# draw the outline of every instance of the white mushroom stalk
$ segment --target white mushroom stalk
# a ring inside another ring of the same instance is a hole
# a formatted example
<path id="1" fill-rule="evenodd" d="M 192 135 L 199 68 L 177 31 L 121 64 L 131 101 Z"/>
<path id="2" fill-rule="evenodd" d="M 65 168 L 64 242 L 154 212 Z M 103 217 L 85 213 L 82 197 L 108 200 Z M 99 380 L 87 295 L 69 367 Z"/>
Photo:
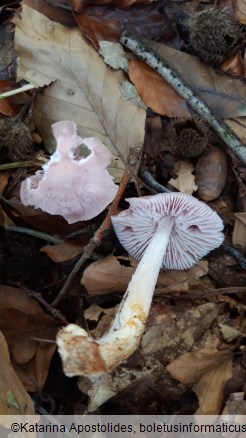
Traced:
<path id="1" fill-rule="evenodd" d="M 117 236 L 125 248 L 133 255 L 141 260 L 131 280 L 109 331 L 99 339 L 93 339 L 85 330 L 74 324 L 70 324 L 59 332 L 57 338 L 58 349 L 62 359 L 65 374 L 69 376 L 82 375 L 93 377 L 109 372 L 130 356 L 137 348 L 143 334 L 160 268 L 164 266 L 169 268 L 186 269 L 192 266 L 195 262 L 222 243 L 223 239 L 223 224 L 220 218 L 210 207 L 190 196 L 179 193 L 172 193 L 146 197 L 129 199 L 130 208 L 112 219 Z"/>

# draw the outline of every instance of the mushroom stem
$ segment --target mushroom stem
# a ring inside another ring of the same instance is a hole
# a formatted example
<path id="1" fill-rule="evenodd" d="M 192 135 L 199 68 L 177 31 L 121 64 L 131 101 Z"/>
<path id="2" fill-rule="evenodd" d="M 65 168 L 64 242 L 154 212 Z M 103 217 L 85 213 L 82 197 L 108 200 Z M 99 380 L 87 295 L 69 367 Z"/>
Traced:
<path id="1" fill-rule="evenodd" d="M 104 336 L 99 339 L 95 340 L 90 337 L 87 332 L 78 326 L 71 324 L 61 330 L 58 334 L 57 339 L 58 349 L 63 361 L 64 371 L 67 376 L 84 375 L 91 377 L 109 372 L 132 354 L 137 348 L 144 331 L 156 283 L 163 259 L 174 223 L 174 219 L 169 217 L 165 217 L 159 221 L 156 231 L 145 252 L 131 280 L 109 331 Z"/>
<path id="2" fill-rule="evenodd" d="M 147 319 L 156 283 L 166 250 L 170 234 L 172 230 L 174 222 L 173 218 L 165 217 L 159 221 L 156 231 L 134 273 L 121 303 L 113 324 L 111 327 L 110 331 L 118 330 L 124 325 L 128 324 L 132 325 L 133 322 L 137 323 L 136 319 L 139 319 L 144 330 L 145 321 L 142 320 L 144 313 L 146 321 Z M 139 317 L 141 312 L 141 319 Z"/>

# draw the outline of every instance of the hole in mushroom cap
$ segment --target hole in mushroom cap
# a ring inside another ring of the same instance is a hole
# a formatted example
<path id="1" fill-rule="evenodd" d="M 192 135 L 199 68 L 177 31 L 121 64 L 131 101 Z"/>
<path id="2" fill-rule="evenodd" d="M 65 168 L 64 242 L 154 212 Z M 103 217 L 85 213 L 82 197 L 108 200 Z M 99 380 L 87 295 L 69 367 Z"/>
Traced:
<path id="1" fill-rule="evenodd" d="M 91 150 L 83 143 L 82 143 L 77 146 L 77 147 L 73 149 L 73 159 L 76 161 L 78 161 L 82 159 L 83 158 L 87 158 L 90 154 L 91 156 Z"/>
<path id="2" fill-rule="evenodd" d="M 127 226 L 125 227 L 124 227 L 123 231 L 128 232 L 133 232 L 133 228 L 128 226 Z"/>
<path id="3" fill-rule="evenodd" d="M 188 228 L 189 231 L 200 231 L 200 228 L 196 225 L 190 225 Z"/>

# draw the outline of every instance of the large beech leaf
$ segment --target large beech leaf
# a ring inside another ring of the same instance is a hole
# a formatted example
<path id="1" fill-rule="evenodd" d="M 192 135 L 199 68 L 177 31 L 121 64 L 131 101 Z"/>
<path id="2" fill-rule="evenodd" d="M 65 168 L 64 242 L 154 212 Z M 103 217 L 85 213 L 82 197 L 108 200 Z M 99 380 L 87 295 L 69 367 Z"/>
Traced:
<path id="1" fill-rule="evenodd" d="M 100 56 L 83 37 L 78 29 L 70 29 L 51 21 L 42 14 L 23 4 L 21 18 L 17 24 L 15 36 L 15 44 L 19 59 L 17 74 L 18 80 L 25 79 L 38 86 L 50 85 L 45 91 L 38 96 L 34 110 L 34 116 L 35 124 L 40 130 L 50 150 L 52 145 L 50 126 L 53 122 L 60 120 L 70 120 L 77 123 L 79 134 L 83 137 L 97 137 L 113 152 L 113 161 L 109 169 L 114 177 L 119 181 L 126 162 L 130 147 L 142 147 L 144 136 L 145 110 L 136 107 L 128 101 L 124 101 L 121 96 L 120 85 L 125 76 L 121 71 L 113 71 L 106 65 Z"/>

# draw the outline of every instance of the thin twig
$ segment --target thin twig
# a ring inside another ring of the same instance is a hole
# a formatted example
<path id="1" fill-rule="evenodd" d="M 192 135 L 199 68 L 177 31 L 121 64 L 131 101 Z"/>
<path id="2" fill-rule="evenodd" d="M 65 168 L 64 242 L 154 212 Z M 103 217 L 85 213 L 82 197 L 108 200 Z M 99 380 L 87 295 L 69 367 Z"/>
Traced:
<path id="1" fill-rule="evenodd" d="M 9 232 L 16 232 L 29 235 L 34 237 L 37 238 L 56 244 L 64 242 L 64 239 L 59 238 L 54 236 L 52 236 L 47 233 L 38 231 L 25 227 L 16 226 L 8 225 L 4 225 L 4 229 Z"/>
<path id="2" fill-rule="evenodd" d="M 63 324 L 68 325 L 69 323 L 67 320 L 60 311 L 54 308 L 52 304 L 50 304 L 45 300 L 44 299 L 40 293 L 30 289 L 24 286 L 19 282 L 13 281 L 11 281 L 8 283 L 15 287 L 19 287 L 27 296 L 32 298 L 39 302 L 47 311 L 52 317 L 56 319 Z"/>
<path id="3" fill-rule="evenodd" d="M 48 233 L 42 232 L 25 227 L 15 226 L 9 225 L 11 226 L 5 225 L 4 224 L 4 229 L 8 232 L 17 232 L 22 234 L 26 234 L 31 236 L 37 238 L 50 242 L 54 244 L 60 244 L 66 242 L 67 239 L 71 239 L 73 237 L 67 236 L 63 239 L 58 237 L 49 235 Z M 98 254 L 94 252 L 93 251 L 90 255 L 90 259 L 91 257 L 94 261 L 98 261 L 103 257 Z M 79 230 L 78 235 L 84 234 L 85 233 L 84 228 L 83 230 Z"/>
<path id="4" fill-rule="evenodd" d="M 143 179 L 143 181 L 147 183 L 150 188 L 154 190 L 158 193 L 171 193 L 171 190 L 168 189 L 160 184 L 156 181 L 151 173 L 143 166 L 141 166 L 140 169 L 140 175 Z"/>
<path id="5" fill-rule="evenodd" d="M 16 89 L 5 92 L 1 94 L 0 95 L 0 100 L 5 98 L 11 96 L 24 92 L 28 91 L 32 89 L 37 88 L 37 87 L 31 84 L 26 84 L 21 87 Z"/>
<path id="6" fill-rule="evenodd" d="M 246 259 L 241 252 L 237 249 L 231 246 L 224 244 L 222 244 L 222 247 L 226 253 L 227 253 L 237 261 L 239 261 L 238 262 L 243 270 L 246 270 Z"/>
<path id="7" fill-rule="evenodd" d="M 111 216 L 117 212 L 118 205 L 124 192 L 127 185 L 131 179 L 134 174 L 141 152 L 141 148 L 134 148 L 129 152 L 128 163 L 123 175 L 115 198 L 111 205 L 105 218 L 101 225 L 94 234 L 89 243 L 84 249 L 83 253 L 75 265 L 73 269 L 69 275 L 64 285 L 60 291 L 58 295 L 51 305 L 57 306 L 60 301 L 64 298 L 72 281 L 81 267 L 91 256 L 91 254 L 97 246 L 98 247 L 101 243 L 104 235 L 106 231 L 110 228 L 111 224 Z"/>
<path id="8" fill-rule="evenodd" d="M 201 99 L 197 97 L 191 89 L 184 84 L 178 76 L 155 52 L 129 32 L 124 32 L 121 37 L 120 42 L 151 67 L 157 71 L 175 90 L 179 95 L 185 99 L 190 106 L 194 110 L 211 126 L 235 155 L 246 165 L 246 147 L 242 145 L 238 137 L 221 121 L 216 118 L 211 112 L 209 108 Z"/>

